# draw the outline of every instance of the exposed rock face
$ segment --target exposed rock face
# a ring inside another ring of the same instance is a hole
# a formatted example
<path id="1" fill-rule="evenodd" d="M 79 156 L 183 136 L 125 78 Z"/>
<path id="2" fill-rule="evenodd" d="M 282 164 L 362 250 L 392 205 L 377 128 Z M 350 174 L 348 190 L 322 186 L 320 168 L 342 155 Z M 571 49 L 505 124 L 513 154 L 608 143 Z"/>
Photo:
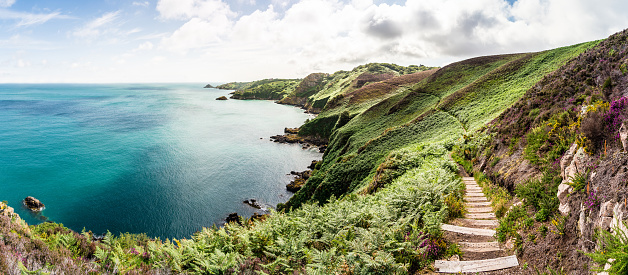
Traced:
<path id="1" fill-rule="evenodd" d="M 619 130 L 620 138 L 624 151 L 628 151 L 628 121 L 624 121 L 622 124 L 622 125 Z"/>
<path id="2" fill-rule="evenodd" d="M 560 213 L 565 216 L 569 215 L 571 209 L 568 203 L 568 196 L 575 189 L 568 184 L 577 173 L 586 173 L 586 167 L 585 163 L 587 158 L 583 148 L 577 149 L 578 145 L 574 143 L 562 158 L 560 162 L 562 182 L 558 187 L 557 197 L 558 197 L 560 203 L 559 208 Z"/>
<path id="3" fill-rule="evenodd" d="M 30 196 L 29 196 L 25 198 L 23 202 L 26 207 L 32 211 L 40 211 L 44 209 L 45 207 L 45 205 L 35 198 Z"/>
<path id="4" fill-rule="evenodd" d="M 0 203 L 0 216 L 5 216 L 12 217 L 17 214 L 14 213 L 14 208 L 10 207 L 7 205 L 1 202 Z"/>
<path id="5" fill-rule="evenodd" d="M 306 181 L 311 175 L 312 171 L 310 170 L 305 170 L 307 171 L 299 172 L 291 171 L 291 174 L 296 176 L 295 180 L 291 181 L 286 187 L 288 191 L 295 193 L 302 188 L 303 185 L 305 185 Z"/>
<path id="6" fill-rule="evenodd" d="M 225 96 L 221 96 L 221 97 L 216 98 L 216 100 L 227 100 L 229 99 Z"/>

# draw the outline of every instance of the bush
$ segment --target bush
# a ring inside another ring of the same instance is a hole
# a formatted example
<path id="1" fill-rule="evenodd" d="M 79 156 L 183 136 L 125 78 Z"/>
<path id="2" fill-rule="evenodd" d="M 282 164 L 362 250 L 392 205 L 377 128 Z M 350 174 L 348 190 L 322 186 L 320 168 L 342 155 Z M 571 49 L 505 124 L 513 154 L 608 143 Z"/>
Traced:
<path id="1" fill-rule="evenodd" d="M 582 134 L 586 139 L 584 146 L 583 146 L 588 153 L 592 154 L 599 150 L 603 146 L 604 140 L 604 130 L 605 126 L 603 117 L 602 112 L 594 111 L 587 114 L 582 120 L 580 130 Z"/>
<path id="2" fill-rule="evenodd" d="M 550 212 L 548 209 L 540 209 L 535 215 L 535 220 L 539 222 L 543 222 L 547 221 L 551 213 Z"/>
<path id="3" fill-rule="evenodd" d="M 602 268 L 595 270 L 598 271 L 605 271 L 611 274 L 628 274 L 628 233 L 618 228 L 614 228 L 615 235 L 605 230 L 600 230 L 601 234 L 600 235 L 601 246 L 593 253 L 585 253 L 589 257 L 601 267 L 603 267 L 608 263 L 610 259 L 616 259 L 610 263 L 611 267 L 609 270 L 602 270 Z M 624 228 L 626 228 L 626 223 L 622 221 Z"/>

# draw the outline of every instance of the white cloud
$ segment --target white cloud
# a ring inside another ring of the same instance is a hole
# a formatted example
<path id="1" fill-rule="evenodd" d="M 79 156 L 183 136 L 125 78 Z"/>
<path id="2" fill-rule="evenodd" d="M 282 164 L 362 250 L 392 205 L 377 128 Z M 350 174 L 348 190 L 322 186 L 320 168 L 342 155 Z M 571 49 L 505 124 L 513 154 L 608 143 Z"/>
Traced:
<path id="1" fill-rule="evenodd" d="M 146 7 L 150 6 L 150 3 L 147 1 L 143 1 L 145 2 L 133 2 L 132 5 L 135 6 Z"/>
<path id="2" fill-rule="evenodd" d="M 82 27 L 74 31 L 73 34 L 78 37 L 93 37 L 101 35 L 103 32 L 105 27 L 116 20 L 117 20 L 120 14 L 120 11 L 116 11 L 114 12 L 109 12 L 102 15 L 102 16 L 91 21 Z"/>
<path id="3" fill-rule="evenodd" d="M 157 10 L 162 18 L 167 19 L 174 19 L 187 20 L 198 17 L 208 19 L 208 20 L 214 17 L 232 17 L 236 14 L 230 9 L 229 5 L 219 0 L 160 0 L 157 4 Z"/>
<path id="4" fill-rule="evenodd" d="M 0 7 L 3 7 L 4 8 L 12 6 L 15 2 L 15 0 L 0 0 Z"/>
<path id="5" fill-rule="evenodd" d="M 150 42 L 150 41 L 146 41 L 142 43 L 133 51 L 148 51 L 153 49 L 154 47 L 153 43 Z"/>
<path id="6" fill-rule="evenodd" d="M 0 9 L 0 19 L 19 20 L 16 24 L 17 27 L 22 27 L 41 24 L 53 19 L 67 19 L 71 17 L 63 15 L 59 12 L 45 13 L 34 13 L 20 12 L 4 9 Z"/>

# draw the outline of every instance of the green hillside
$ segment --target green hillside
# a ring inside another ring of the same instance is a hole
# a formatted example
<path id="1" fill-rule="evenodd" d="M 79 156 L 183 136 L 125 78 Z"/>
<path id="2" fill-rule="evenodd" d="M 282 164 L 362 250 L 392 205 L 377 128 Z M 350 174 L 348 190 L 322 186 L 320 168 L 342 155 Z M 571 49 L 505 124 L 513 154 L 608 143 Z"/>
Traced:
<path id="1" fill-rule="evenodd" d="M 329 144 L 322 161 L 315 169 L 303 188 L 286 203 L 278 206 L 278 211 L 262 218 L 242 220 L 243 225 L 231 223 L 222 228 L 207 228 L 184 240 L 155 240 L 142 235 L 124 234 L 120 236 L 107 235 L 101 242 L 93 240 L 89 231 L 79 234 L 50 223 L 27 227 L 16 218 L 0 217 L 0 271 L 31 270 L 53 271 L 70 270 L 75 273 L 130 273 L 267 274 L 403 274 L 421 272 L 436 260 L 460 253 L 459 248 L 443 240 L 439 224 L 463 213 L 463 185 L 457 173 L 458 167 L 449 155 L 455 149 L 458 161 L 471 136 L 512 106 L 521 104 L 520 99 L 538 83 L 571 60 L 596 47 L 600 42 L 590 42 L 543 52 L 479 57 L 455 63 L 442 68 L 373 63 L 357 67 L 351 71 L 312 75 L 303 80 L 268 80 L 220 85 L 227 89 L 237 89 L 234 98 L 282 100 L 285 104 L 294 104 L 321 113 L 300 128 L 299 134 L 329 138 Z"/>
<path id="2" fill-rule="evenodd" d="M 236 99 L 248 99 L 271 100 L 280 100 L 289 94 L 293 93 L 296 87 L 301 81 L 297 79 L 264 79 L 266 80 L 261 80 L 249 82 L 233 82 L 224 84 L 217 86 L 218 89 L 235 90 L 231 98 Z"/>

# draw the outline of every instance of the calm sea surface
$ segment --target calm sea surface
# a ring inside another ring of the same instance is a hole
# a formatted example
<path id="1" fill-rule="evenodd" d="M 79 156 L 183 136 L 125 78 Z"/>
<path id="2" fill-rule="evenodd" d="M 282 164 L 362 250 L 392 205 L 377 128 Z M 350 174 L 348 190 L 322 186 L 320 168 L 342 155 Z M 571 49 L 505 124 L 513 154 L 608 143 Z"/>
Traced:
<path id="1" fill-rule="evenodd" d="M 259 211 L 242 203 L 244 199 L 254 198 L 266 205 L 273 206 L 288 199 L 290 195 L 284 188 L 292 177 L 285 175 L 292 170 L 304 171 L 311 161 L 320 158 L 322 154 L 302 149 L 296 145 L 277 144 L 269 141 L 269 136 L 282 133 L 284 127 L 297 127 L 309 117 L 300 109 L 266 101 L 214 100 L 218 96 L 227 95 L 228 91 L 201 88 L 203 84 L 154 84 L 72 85 L 62 84 L 28 85 L 1 84 L 0 89 L 0 200 L 5 200 L 31 225 L 47 219 L 79 231 L 84 228 L 98 234 L 108 231 L 142 233 L 161 238 L 187 237 L 204 227 L 221 224 L 229 213 L 234 212 L 247 216 Z M 39 214 L 32 214 L 20 204 L 25 196 L 33 196 L 45 203 L 46 209 Z"/>

